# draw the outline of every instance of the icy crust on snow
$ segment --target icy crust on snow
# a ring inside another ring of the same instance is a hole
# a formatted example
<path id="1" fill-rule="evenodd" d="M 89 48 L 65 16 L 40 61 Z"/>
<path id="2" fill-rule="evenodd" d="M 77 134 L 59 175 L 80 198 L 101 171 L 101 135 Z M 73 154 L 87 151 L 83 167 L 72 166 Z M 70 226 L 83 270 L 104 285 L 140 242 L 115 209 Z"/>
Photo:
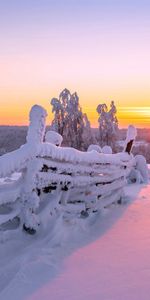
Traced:
<path id="1" fill-rule="evenodd" d="M 132 160 L 132 157 L 126 153 L 109 154 L 105 154 L 99 153 L 98 152 L 94 150 L 89 152 L 83 152 L 73 148 L 61 147 L 56 147 L 56 146 L 49 143 L 45 143 L 38 145 L 38 148 L 37 155 L 41 157 L 47 157 L 58 160 L 75 163 L 85 163 L 90 164 L 94 163 L 101 164 L 111 164 L 118 165 L 123 164 Z"/>

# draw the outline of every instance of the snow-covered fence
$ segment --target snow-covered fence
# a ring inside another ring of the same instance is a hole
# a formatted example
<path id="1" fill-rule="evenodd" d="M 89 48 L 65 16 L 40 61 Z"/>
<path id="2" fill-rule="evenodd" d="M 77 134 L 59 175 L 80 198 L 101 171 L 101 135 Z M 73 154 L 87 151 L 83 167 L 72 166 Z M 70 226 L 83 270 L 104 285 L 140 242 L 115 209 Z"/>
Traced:
<path id="1" fill-rule="evenodd" d="M 14 183 L 4 185 L 0 187 L 0 225 L 5 224 L 10 220 L 18 220 L 29 233 L 34 233 L 39 224 L 44 224 L 46 219 L 53 215 L 62 213 L 68 216 L 76 215 L 82 217 L 86 217 L 91 213 L 103 208 L 115 202 L 121 201 L 123 193 L 123 188 L 126 183 L 126 179 L 133 165 L 133 157 L 126 152 L 115 154 L 103 154 L 96 151 L 82 152 L 72 148 L 68 148 L 58 147 L 49 142 L 44 142 L 46 111 L 41 107 L 36 105 L 31 109 L 30 116 L 30 124 L 27 136 L 27 143 L 19 149 L 15 151 L 0 157 L 0 177 L 5 177 L 16 171 L 22 173 L 20 179 Z"/>

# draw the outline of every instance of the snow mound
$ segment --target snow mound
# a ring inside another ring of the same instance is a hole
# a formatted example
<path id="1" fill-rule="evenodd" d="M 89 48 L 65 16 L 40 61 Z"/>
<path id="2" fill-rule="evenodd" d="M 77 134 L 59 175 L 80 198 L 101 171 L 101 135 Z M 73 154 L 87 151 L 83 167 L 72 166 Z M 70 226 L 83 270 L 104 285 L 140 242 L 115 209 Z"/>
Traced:
<path id="1" fill-rule="evenodd" d="M 109 146 L 107 145 L 102 148 L 102 153 L 107 154 L 112 154 L 112 148 Z"/>
<path id="2" fill-rule="evenodd" d="M 145 157 L 141 155 L 136 155 L 134 158 L 134 163 L 133 168 L 132 168 L 128 179 L 129 183 L 135 182 L 140 184 L 141 183 L 148 183 L 149 175 L 148 165 L 147 165 Z"/>
<path id="3" fill-rule="evenodd" d="M 87 152 L 93 151 L 94 150 L 98 152 L 99 153 L 103 152 L 102 151 L 100 146 L 98 145 L 93 144 L 89 145 L 89 146 L 87 150 Z"/>
<path id="4" fill-rule="evenodd" d="M 135 158 L 136 165 L 136 169 L 140 172 L 142 178 L 142 182 L 145 183 L 149 182 L 148 181 L 148 168 L 145 157 L 141 155 L 136 155 Z"/>
<path id="5" fill-rule="evenodd" d="M 58 133 L 54 131 L 47 131 L 45 137 L 45 142 L 50 143 L 51 143 L 57 146 L 61 146 L 63 140 L 62 136 Z"/>

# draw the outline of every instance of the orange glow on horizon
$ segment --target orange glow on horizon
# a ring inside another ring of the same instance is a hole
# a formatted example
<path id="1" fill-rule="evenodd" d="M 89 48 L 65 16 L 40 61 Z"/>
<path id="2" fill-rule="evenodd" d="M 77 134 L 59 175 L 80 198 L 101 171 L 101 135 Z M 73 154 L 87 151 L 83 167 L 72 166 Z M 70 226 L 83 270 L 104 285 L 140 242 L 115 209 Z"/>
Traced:
<path id="1" fill-rule="evenodd" d="M 128 127 L 129 124 L 131 124 L 139 128 L 150 128 L 150 107 L 118 107 L 117 110 L 117 115 L 119 126 L 119 128 L 123 128 Z M 88 116 L 91 122 L 92 127 L 98 127 L 98 115 L 96 111 L 97 110 L 92 110 L 88 107 L 85 107 L 85 108 L 84 112 L 87 113 Z"/>
<path id="2" fill-rule="evenodd" d="M 129 123 L 139 128 L 150 128 L 150 107 L 117 107 L 117 116 L 119 124 L 119 128 L 123 128 L 128 127 Z M 8 106 L 3 106 L 0 112 L 0 125 L 12 125 L 25 126 L 29 124 L 29 112 L 32 105 L 34 105 L 34 101 L 31 106 L 28 102 L 23 108 L 20 106 L 15 106 L 15 105 L 10 108 L 8 104 Z M 93 127 L 98 127 L 98 114 L 96 111 L 96 106 L 95 109 L 90 107 L 91 106 L 84 106 L 86 107 L 82 107 L 82 111 L 87 114 L 88 117 L 91 123 L 92 128 Z M 47 125 L 50 125 L 53 118 L 53 115 L 51 111 L 51 106 L 50 104 L 45 102 L 45 105 L 41 105 L 46 109 L 48 113 L 47 120 Z"/>

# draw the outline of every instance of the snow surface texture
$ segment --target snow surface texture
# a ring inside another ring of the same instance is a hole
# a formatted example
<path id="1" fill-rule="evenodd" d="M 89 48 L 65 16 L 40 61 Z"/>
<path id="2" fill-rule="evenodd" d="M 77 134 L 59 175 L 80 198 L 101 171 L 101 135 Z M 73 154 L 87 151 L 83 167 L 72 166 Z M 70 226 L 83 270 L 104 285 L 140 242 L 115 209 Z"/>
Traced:
<path id="1" fill-rule="evenodd" d="M 149 282 L 150 274 L 150 257 L 149 253 L 150 245 L 150 237 L 149 233 L 150 223 L 150 204 L 149 200 L 150 186 L 139 186 L 139 184 L 126 186 L 125 195 L 129 205 L 119 206 L 112 206 L 108 209 L 103 210 L 100 215 L 96 214 L 86 219 L 74 219 L 67 221 L 60 217 L 55 224 L 52 218 L 46 231 L 40 231 L 37 236 L 32 237 L 20 232 L 16 235 L 11 234 L 11 239 L 1 245 L 0 250 L 0 299 L 10 300 L 47 300 L 51 299 L 56 300 L 64 299 L 75 300 L 97 300 L 101 299 L 106 300 L 125 300 L 129 299 L 136 300 L 149 300 L 150 288 Z"/>

